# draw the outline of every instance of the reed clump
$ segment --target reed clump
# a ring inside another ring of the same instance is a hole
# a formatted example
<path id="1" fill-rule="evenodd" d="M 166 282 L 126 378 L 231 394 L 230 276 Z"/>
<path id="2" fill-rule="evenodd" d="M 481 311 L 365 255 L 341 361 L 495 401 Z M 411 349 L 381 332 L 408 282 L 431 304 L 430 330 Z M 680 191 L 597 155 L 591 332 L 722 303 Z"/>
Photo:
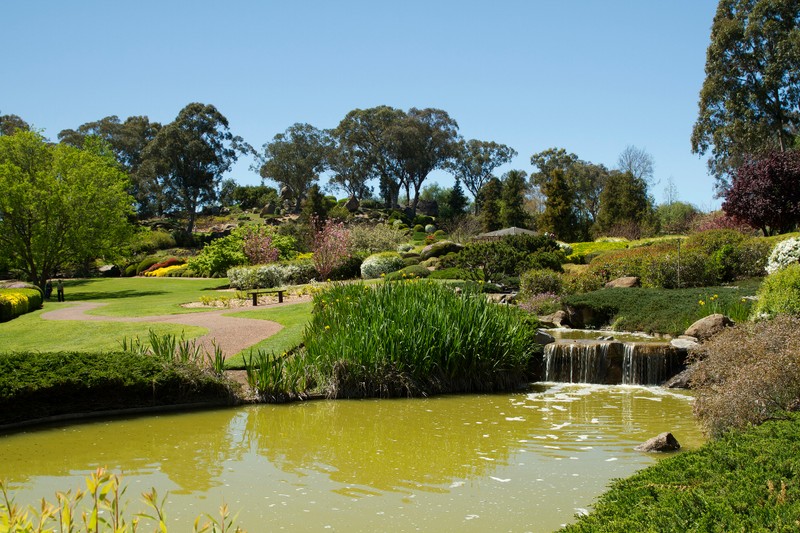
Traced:
<path id="1" fill-rule="evenodd" d="M 535 343 L 535 324 L 517 309 L 488 302 L 484 295 L 468 290 L 458 294 L 445 285 L 422 281 L 405 281 L 368 286 L 361 284 L 336 284 L 314 296 L 314 317 L 304 333 L 304 360 L 323 392 L 333 398 L 419 396 L 439 393 L 462 392 L 487 392 L 515 390 L 530 379 L 529 363 L 540 348 Z"/>

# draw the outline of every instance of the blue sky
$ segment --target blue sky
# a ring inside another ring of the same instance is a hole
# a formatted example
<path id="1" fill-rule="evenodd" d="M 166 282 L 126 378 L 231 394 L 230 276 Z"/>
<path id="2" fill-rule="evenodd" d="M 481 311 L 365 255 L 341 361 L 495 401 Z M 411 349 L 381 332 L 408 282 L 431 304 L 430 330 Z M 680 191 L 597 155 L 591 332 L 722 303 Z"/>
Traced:
<path id="1" fill-rule="evenodd" d="M 416 1 L 391 2 L 369 1 L 138 1 L 134 2 L 30 0 L 0 4 L 4 41 L 0 56 L 4 81 L 0 86 L 0 114 L 17 114 L 55 140 L 59 131 L 110 115 L 144 115 L 163 123 L 171 122 L 183 106 L 194 101 L 213 104 L 229 119 L 231 130 L 258 148 L 295 122 L 307 122 L 319 128 L 333 128 L 349 110 L 385 104 L 402 109 L 429 107 L 445 109 L 459 124 L 462 137 L 496 141 L 513 147 L 520 155 L 499 173 L 515 168 L 531 172 L 530 155 L 551 147 L 562 147 L 588 161 L 614 166 L 620 153 L 628 144 L 646 149 L 655 158 L 655 177 L 661 181 L 650 193 L 661 203 L 668 178 L 678 187 L 678 197 L 707 211 L 719 206 L 704 160 L 691 153 L 689 141 L 704 73 L 705 56 L 716 0 L 642 0 Z M 229 175 L 244 185 L 260 183 L 244 160 Z M 446 186 L 453 183 L 448 175 L 438 174 L 432 178 Z"/>

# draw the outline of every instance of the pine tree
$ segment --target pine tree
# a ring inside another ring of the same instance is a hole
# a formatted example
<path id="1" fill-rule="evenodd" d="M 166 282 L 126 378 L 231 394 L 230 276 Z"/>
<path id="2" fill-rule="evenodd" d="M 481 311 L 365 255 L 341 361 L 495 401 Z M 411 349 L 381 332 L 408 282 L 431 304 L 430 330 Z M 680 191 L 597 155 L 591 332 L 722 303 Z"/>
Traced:
<path id="1" fill-rule="evenodd" d="M 518 227 L 523 228 L 527 226 L 529 218 L 523 207 L 526 184 L 526 172 L 519 170 L 511 170 L 505 174 L 503 183 L 502 198 L 501 219 L 503 227 Z"/>
<path id="2" fill-rule="evenodd" d="M 456 178 L 454 185 L 447 197 L 446 206 L 447 217 L 451 219 L 456 219 L 464 214 L 468 201 L 460 182 L 460 178 Z"/>
<path id="3" fill-rule="evenodd" d="M 542 184 L 541 189 L 547 198 L 545 204 L 545 209 L 539 219 L 539 229 L 553 233 L 561 240 L 569 242 L 574 239 L 578 226 L 578 219 L 574 208 L 575 202 L 575 194 L 561 169 L 555 169 L 551 173 L 548 181 Z"/>
<path id="4" fill-rule="evenodd" d="M 500 200 L 502 189 L 502 185 L 499 179 L 495 178 L 491 178 L 480 190 L 481 208 L 480 217 L 484 232 L 490 232 L 501 228 L 500 209 Z"/>

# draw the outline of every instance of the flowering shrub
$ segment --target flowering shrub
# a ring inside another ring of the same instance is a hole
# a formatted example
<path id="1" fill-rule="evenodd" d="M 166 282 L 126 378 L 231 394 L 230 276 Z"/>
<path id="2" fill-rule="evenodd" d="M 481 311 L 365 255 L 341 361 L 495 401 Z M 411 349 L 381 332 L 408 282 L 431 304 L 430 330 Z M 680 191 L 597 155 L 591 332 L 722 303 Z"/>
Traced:
<path id="1" fill-rule="evenodd" d="M 182 264 L 174 264 L 169 266 L 158 268 L 154 270 L 150 270 L 144 273 L 145 276 L 152 277 L 174 277 L 175 272 L 179 270 L 186 271 L 186 266 Z"/>
<path id="2" fill-rule="evenodd" d="M 777 243 L 770 254 L 767 261 L 766 270 L 770 275 L 786 267 L 791 264 L 800 262 L 800 237 L 795 237 Z"/>
<path id="3" fill-rule="evenodd" d="M 273 232 L 269 230 L 266 226 L 257 226 L 259 227 L 248 226 L 242 231 L 243 251 L 249 262 L 254 265 L 271 263 L 278 260 L 280 253 L 278 249 L 273 243 Z"/>
<path id="4" fill-rule="evenodd" d="M 350 228 L 351 248 L 351 252 L 362 252 L 370 254 L 387 250 L 391 250 L 407 240 L 406 232 L 386 224 L 378 224 L 373 226 L 367 225 L 357 225 Z"/>
<path id="5" fill-rule="evenodd" d="M 336 222 L 332 220 L 328 220 L 319 230 L 315 232 L 313 242 L 313 263 L 322 280 L 328 279 L 333 271 L 345 263 L 350 256 L 350 233 L 341 222 Z"/>
<path id="6" fill-rule="evenodd" d="M 367 257 L 361 265 L 361 276 L 365 279 L 379 278 L 382 274 L 387 274 L 401 269 L 406 266 L 402 257 L 397 252 L 381 252 Z"/>
<path id="7" fill-rule="evenodd" d="M 549 315 L 561 309 L 561 301 L 559 296 L 554 293 L 545 292 L 534 295 L 519 302 L 518 307 L 529 313 L 536 315 Z"/>
<path id="8" fill-rule="evenodd" d="M 163 261 L 154 263 L 145 269 L 140 273 L 147 275 L 152 272 L 156 270 L 176 265 L 182 265 L 186 262 L 183 260 L 175 257 L 171 257 Z"/>
<path id="9" fill-rule="evenodd" d="M 8 321 L 15 317 L 42 307 L 42 294 L 38 289 L 0 289 L 0 322 Z"/>

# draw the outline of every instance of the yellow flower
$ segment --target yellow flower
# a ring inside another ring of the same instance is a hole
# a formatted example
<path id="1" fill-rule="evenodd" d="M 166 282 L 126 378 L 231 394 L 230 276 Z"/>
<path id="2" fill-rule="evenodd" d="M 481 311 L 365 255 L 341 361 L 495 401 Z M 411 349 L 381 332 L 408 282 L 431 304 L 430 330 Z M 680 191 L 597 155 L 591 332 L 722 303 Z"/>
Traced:
<path id="1" fill-rule="evenodd" d="M 698 302 L 700 306 L 706 305 L 705 304 L 705 302 L 703 300 L 699 300 Z"/>
<path id="2" fill-rule="evenodd" d="M 330 326 L 328 325 L 326 325 L 324 329 L 326 330 L 330 330 Z"/>

